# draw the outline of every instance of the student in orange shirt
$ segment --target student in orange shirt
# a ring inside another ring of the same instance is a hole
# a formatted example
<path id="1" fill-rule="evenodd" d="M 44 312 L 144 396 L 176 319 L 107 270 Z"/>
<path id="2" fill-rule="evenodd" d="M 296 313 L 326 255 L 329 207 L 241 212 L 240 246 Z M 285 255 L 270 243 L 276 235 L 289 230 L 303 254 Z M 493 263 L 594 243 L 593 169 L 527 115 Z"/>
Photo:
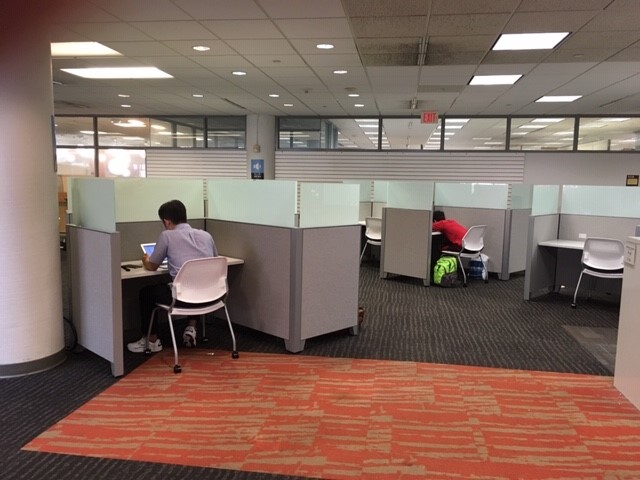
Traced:
<path id="1" fill-rule="evenodd" d="M 433 218 L 432 230 L 439 232 L 443 235 L 442 250 L 459 251 L 462 249 L 462 239 L 467 232 L 467 228 L 456 221 L 452 219 L 446 219 L 443 211 L 437 210 L 439 211 L 434 211 Z"/>

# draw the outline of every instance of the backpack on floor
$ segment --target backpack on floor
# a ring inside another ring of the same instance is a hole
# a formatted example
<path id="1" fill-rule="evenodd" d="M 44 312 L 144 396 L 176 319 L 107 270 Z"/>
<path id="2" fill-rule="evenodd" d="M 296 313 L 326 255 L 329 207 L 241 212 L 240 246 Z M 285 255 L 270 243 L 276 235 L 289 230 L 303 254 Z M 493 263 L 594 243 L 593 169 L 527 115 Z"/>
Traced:
<path id="1" fill-rule="evenodd" d="M 434 267 L 433 280 L 434 284 L 444 287 L 451 287 L 456 285 L 457 281 L 457 261 L 456 257 L 448 256 L 442 256 L 437 261 Z"/>

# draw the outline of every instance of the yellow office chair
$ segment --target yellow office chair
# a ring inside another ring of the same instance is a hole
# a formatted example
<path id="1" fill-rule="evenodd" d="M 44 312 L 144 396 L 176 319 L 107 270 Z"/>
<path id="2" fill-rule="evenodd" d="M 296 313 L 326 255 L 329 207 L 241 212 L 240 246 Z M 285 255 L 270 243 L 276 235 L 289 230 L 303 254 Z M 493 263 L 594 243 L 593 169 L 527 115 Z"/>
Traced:
<path id="1" fill-rule="evenodd" d="M 223 257 L 211 257 L 191 260 L 184 263 L 171 285 L 173 299 L 170 305 L 157 304 L 152 313 L 147 338 L 151 333 L 153 323 L 156 312 L 163 310 L 167 312 L 174 353 L 174 373 L 181 373 L 181 368 L 178 357 L 178 353 L 173 325 L 173 316 L 183 316 L 200 315 L 204 325 L 204 315 L 220 309 L 224 309 L 233 345 L 232 358 L 237 359 L 239 355 L 236 345 L 236 340 L 232 324 L 224 301 L 228 292 L 227 275 L 227 259 Z"/>
<path id="2" fill-rule="evenodd" d="M 463 258 L 471 260 L 480 260 L 482 263 L 482 277 L 487 284 L 488 280 L 488 273 L 486 265 L 482 257 L 481 253 L 484 247 L 484 236 L 486 231 L 487 225 L 477 225 L 469 228 L 462 240 L 462 251 L 449 251 L 443 250 L 442 255 L 449 255 L 457 257 L 459 265 L 463 274 L 463 286 L 467 287 L 467 279 L 466 274 L 462 260 Z"/>
<path id="3" fill-rule="evenodd" d="M 584 274 L 601 278 L 619 279 L 623 278 L 624 256 L 624 245 L 622 241 L 616 239 L 588 237 L 585 241 L 582 258 L 582 268 L 574 294 L 572 308 L 576 308 L 576 304 L 577 296 L 581 281 Z"/>

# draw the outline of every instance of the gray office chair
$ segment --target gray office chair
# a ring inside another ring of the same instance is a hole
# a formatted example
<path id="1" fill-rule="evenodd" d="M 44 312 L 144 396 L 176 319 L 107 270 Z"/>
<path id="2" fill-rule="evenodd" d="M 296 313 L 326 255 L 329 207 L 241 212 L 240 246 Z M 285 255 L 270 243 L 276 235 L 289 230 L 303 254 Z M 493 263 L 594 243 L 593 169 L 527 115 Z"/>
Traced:
<path id="1" fill-rule="evenodd" d="M 623 278 L 624 256 L 624 245 L 622 241 L 616 239 L 588 237 L 585 241 L 582 258 L 582 268 L 574 294 L 572 308 L 576 308 L 576 303 L 578 292 L 583 275 L 588 275 L 599 278 L 618 279 Z"/>
<path id="2" fill-rule="evenodd" d="M 484 247 L 484 237 L 487 226 L 485 225 L 477 225 L 469 228 L 462 240 L 462 251 L 451 251 L 443 250 L 442 255 L 449 255 L 457 257 L 459 266 L 463 274 L 463 286 L 467 287 L 467 278 L 462 259 L 475 260 L 482 262 L 482 277 L 487 284 L 488 280 L 488 273 L 486 265 L 482 257 L 481 253 Z"/>
<path id="3" fill-rule="evenodd" d="M 382 246 L 382 240 L 381 225 L 382 219 L 380 218 L 368 217 L 364 220 L 366 225 L 365 232 L 366 242 L 363 248 L 360 258 L 361 263 L 365 252 L 367 245 L 373 245 Z"/>
<path id="4" fill-rule="evenodd" d="M 227 259 L 223 257 L 211 257 L 191 260 L 184 263 L 171 285 L 172 295 L 172 301 L 170 305 L 162 304 L 157 304 L 152 313 L 147 338 L 151 332 L 156 312 L 163 310 L 167 312 L 174 353 L 174 373 L 181 373 L 181 368 L 178 357 L 178 353 L 173 325 L 174 316 L 185 316 L 200 315 L 204 325 L 204 315 L 218 310 L 224 309 L 233 344 L 232 357 L 236 360 L 239 356 L 236 345 L 236 340 L 232 324 L 224 301 L 228 292 L 227 277 Z"/>

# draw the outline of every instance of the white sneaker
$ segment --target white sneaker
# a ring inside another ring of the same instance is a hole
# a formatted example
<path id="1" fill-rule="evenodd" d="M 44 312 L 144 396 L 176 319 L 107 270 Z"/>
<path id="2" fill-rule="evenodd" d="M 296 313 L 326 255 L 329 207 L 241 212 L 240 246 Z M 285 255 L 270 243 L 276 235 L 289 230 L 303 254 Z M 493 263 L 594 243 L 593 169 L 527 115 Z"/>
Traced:
<path id="1" fill-rule="evenodd" d="M 142 336 L 138 341 L 127 344 L 127 347 L 130 352 L 137 353 L 144 353 L 146 349 L 146 337 Z M 154 342 L 149 342 L 148 345 L 149 351 L 152 353 L 160 352 L 163 348 L 159 338 Z"/>
<path id="2" fill-rule="evenodd" d="M 187 326 L 183 333 L 183 342 L 184 346 L 188 348 L 192 348 L 196 347 L 196 331 L 195 327 L 191 326 Z"/>

